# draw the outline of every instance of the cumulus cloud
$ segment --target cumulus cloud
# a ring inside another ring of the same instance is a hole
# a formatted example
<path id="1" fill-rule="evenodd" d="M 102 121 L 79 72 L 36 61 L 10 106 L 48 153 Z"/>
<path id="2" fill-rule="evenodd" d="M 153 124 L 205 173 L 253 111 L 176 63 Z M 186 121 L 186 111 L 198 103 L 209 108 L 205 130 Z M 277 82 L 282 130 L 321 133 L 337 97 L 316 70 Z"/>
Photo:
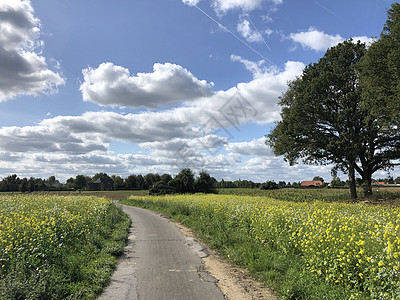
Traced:
<path id="1" fill-rule="evenodd" d="M 45 126 L 36 126 L 14 127 L 4 127 L 0 129 L 0 149 L 5 151 L 20 152 L 40 151 L 49 152 L 60 152 L 83 153 L 90 152 L 96 150 L 106 150 L 105 144 L 100 142 L 95 142 L 86 140 L 82 137 L 78 137 L 71 132 Z"/>
<path id="2" fill-rule="evenodd" d="M 311 26 L 308 31 L 304 32 L 294 33 L 290 34 L 290 37 L 293 41 L 301 44 L 303 48 L 311 49 L 315 51 L 325 51 L 329 48 L 332 47 L 345 40 L 343 37 L 338 34 L 334 35 L 330 35 L 316 29 Z M 360 41 L 369 45 L 373 42 L 373 39 L 365 36 L 352 37 L 354 42 Z"/>
<path id="3" fill-rule="evenodd" d="M 241 155 L 256 156 L 268 157 L 272 157 L 274 156 L 273 152 L 270 147 L 268 147 L 265 143 L 266 138 L 262 137 L 264 138 L 255 139 L 249 142 L 242 142 L 232 143 L 232 142 L 226 145 L 225 147 L 228 151 L 236 153 Z"/>
<path id="4" fill-rule="evenodd" d="M 334 35 L 330 35 L 323 32 L 310 27 L 308 31 L 304 32 L 294 33 L 290 34 L 290 38 L 295 42 L 299 43 L 305 48 L 309 48 L 316 51 L 324 51 L 329 48 L 345 40 L 338 34 Z"/>
<path id="5" fill-rule="evenodd" d="M 48 68 L 45 57 L 44 57 L 34 51 L 43 46 L 43 42 L 39 40 L 40 32 L 40 20 L 34 17 L 34 11 L 31 5 L 30 1 L 4 0 L 0 4 L 0 102 L 8 100 L 20 95 L 38 95 L 53 92 L 58 85 L 64 84 L 64 80 L 60 74 L 52 71 Z"/>
<path id="6" fill-rule="evenodd" d="M 155 108 L 163 106 L 175 105 L 182 101 L 190 101 L 204 96 L 208 96 L 212 94 L 211 89 L 212 83 L 208 83 L 204 80 L 199 80 L 190 72 L 186 69 L 178 65 L 170 63 L 161 64 L 159 63 L 154 64 L 152 73 L 139 73 L 135 76 L 131 76 L 129 70 L 109 62 L 100 64 L 97 69 L 89 68 L 83 70 L 84 81 L 80 88 L 84 101 L 91 101 L 103 106 L 142 107 Z"/>
<path id="7" fill-rule="evenodd" d="M 235 129 L 244 124 L 254 122 L 264 124 L 278 120 L 280 116 L 280 109 L 277 105 L 278 97 L 287 89 L 287 81 L 293 79 L 300 74 L 304 66 L 301 62 L 288 62 L 283 70 L 267 70 L 248 83 L 241 83 L 231 89 L 216 92 L 207 97 L 203 97 L 191 106 L 186 106 L 155 112 L 147 112 L 124 114 L 103 111 L 97 112 L 87 112 L 79 116 L 58 116 L 45 119 L 35 126 L 15 127 L 6 127 L 0 128 L 0 151 L 26 152 L 43 151 L 49 152 L 84 153 L 95 151 L 105 151 L 113 141 L 118 141 L 140 143 L 169 141 L 169 148 L 176 142 L 176 147 L 185 143 L 192 147 L 200 149 L 218 149 L 227 143 L 235 134 Z"/>
<path id="8" fill-rule="evenodd" d="M 254 42 L 258 43 L 263 42 L 263 38 L 261 34 L 257 31 L 250 28 L 250 23 L 248 20 L 244 19 L 242 21 L 238 23 L 237 27 L 237 31 L 249 42 Z"/>

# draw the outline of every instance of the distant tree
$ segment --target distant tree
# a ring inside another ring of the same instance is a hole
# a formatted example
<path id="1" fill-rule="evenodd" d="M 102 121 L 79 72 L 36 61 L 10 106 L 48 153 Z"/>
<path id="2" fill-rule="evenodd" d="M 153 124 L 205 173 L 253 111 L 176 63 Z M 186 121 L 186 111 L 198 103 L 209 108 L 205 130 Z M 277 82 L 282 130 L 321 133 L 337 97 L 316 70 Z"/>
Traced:
<path id="1" fill-rule="evenodd" d="M 124 187 L 124 181 L 122 177 L 117 175 L 112 175 L 111 178 L 113 179 L 114 183 L 114 187 L 116 190 L 119 189 L 123 189 Z"/>
<path id="2" fill-rule="evenodd" d="M 323 178 L 319 176 L 315 176 L 313 179 L 313 181 L 319 181 L 324 182 L 324 179 Z"/>
<path id="3" fill-rule="evenodd" d="M 14 174 L 4 178 L 2 182 L 3 190 L 4 191 L 8 192 L 15 191 L 19 191 L 19 185 L 21 181 L 21 179 L 15 174 Z"/>
<path id="4" fill-rule="evenodd" d="M 260 189 L 265 190 L 267 190 L 278 189 L 279 187 L 277 183 L 274 181 L 271 180 L 267 181 L 261 185 Z"/>
<path id="5" fill-rule="evenodd" d="M 278 187 L 279 189 L 286 188 L 286 186 L 287 186 L 285 181 L 279 181 L 278 183 Z"/>
<path id="6" fill-rule="evenodd" d="M 236 188 L 236 184 L 235 186 L 234 182 L 230 181 L 225 181 L 223 178 L 221 181 L 217 183 L 217 187 L 220 188 Z"/>
<path id="7" fill-rule="evenodd" d="M 345 182 L 340 179 L 339 177 L 335 176 L 334 176 L 331 182 L 331 186 L 334 187 L 343 187 L 345 186 Z"/>
<path id="8" fill-rule="evenodd" d="M 46 180 L 44 180 L 41 178 L 36 178 L 35 181 L 35 186 L 37 191 L 43 191 L 47 189 L 46 182 Z"/>
<path id="9" fill-rule="evenodd" d="M 37 190 L 36 182 L 35 178 L 31 177 L 30 177 L 28 181 L 28 188 L 29 192 L 32 192 Z"/>
<path id="10" fill-rule="evenodd" d="M 71 177 L 67 179 L 66 184 L 66 188 L 69 189 L 73 189 L 74 187 L 74 183 L 75 179 L 72 177 Z"/>
<path id="11" fill-rule="evenodd" d="M 185 168 L 181 170 L 179 174 L 177 174 L 173 180 L 169 182 L 169 185 L 173 187 L 177 193 L 194 193 L 195 191 L 195 183 L 194 174 L 190 168 Z"/>
<path id="12" fill-rule="evenodd" d="M 28 182 L 27 178 L 23 178 L 20 182 L 19 186 L 19 190 L 22 194 L 23 193 L 27 191 L 28 191 Z"/>
<path id="13" fill-rule="evenodd" d="M 111 178 L 108 174 L 101 172 L 100 173 L 96 173 L 91 179 L 91 182 L 94 182 L 100 178 Z"/>
<path id="14" fill-rule="evenodd" d="M 400 177 L 398 177 L 394 180 L 395 184 L 400 184 Z"/>
<path id="15" fill-rule="evenodd" d="M 293 182 L 292 184 L 292 188 L 300 188 L 301 187 L 301 183 L 299 182 Z"/>
<path id="16" fill-rule="evenodd" d="M 88 180 L 87 176 L 83 175 L 77 175 L 74 180 L 73 184 L 73 188 L 79 190 L 85 188 L 87 184 L 89 180 Z"/>
<path id="17" fill-rule="evenodd" d="M 207 193 L 216 193 L 216 182 L 217 182 L 215 178 L 210 176 L 211 175 L 204 171 L 201 171 L 197 179 L 195 181 L 195 190 L 196 192 Z"/>
<path id="18" fill-rule="evenodd" d="M 144 189 L 144 179 L 142 175 L 140 174 L 136 176 L 136 188 L 142 190 L 140 189 Z"/>
<path id="19" fill-rule="evenodd" d="M 166 183 L 167 183 L 173 179 L 171 175 L 169 174 L 165 174 L 161 175 L 161 176 L 160 180 Z"/>
<path id="20" fill-rule="evenodd" d="M 144 176 L 144 184 L 143 188 L 145 189 L 149 189 L 154 183 L 161 180 L 161 178 L 159 174 L 158 174 L 149 173 Z"/>
<path id="21" fill-rule="evenodd" d="M 51 176 L 47 179 L 47 183 L 50 185 L 52 185 L 56 183 L 56 177 L 53 175 Z"/>
<path id="22" fill-rule="evenodd" d="M 129 175 L 124 181 L 124 184 L 127 189 L 132 189 L 132 190 L 137 188 L 136 177 L 136 175 L 132 174 L 133 175 Z"/>

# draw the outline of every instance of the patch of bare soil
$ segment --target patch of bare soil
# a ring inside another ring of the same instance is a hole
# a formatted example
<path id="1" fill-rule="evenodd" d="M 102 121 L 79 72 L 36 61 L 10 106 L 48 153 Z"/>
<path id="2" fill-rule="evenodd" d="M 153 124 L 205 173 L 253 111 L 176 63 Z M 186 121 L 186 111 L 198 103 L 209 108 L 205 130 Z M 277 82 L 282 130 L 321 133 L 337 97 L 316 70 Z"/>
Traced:
<path id="1" fill-rule="evenodd" d="M 217 252 L 207 248 L 209 256 L 203 259 L 206 269 L 212 276 L 218 280 L 217 285 L 225 296 L 226 299 L 233 300 L 243 300 L 247 299 L 256 300 L 275 300 L 280 299 L 275 295 L 260 282 L 253 280 L 248 271 L 232 265 L 229 263 L 221 256 Z M 183 234 L 192 238 L 197 238 L 192 230 L 184 226 L 180 223 L 174 220 L 169 221 L 173 223 L 180 229 Z"/>

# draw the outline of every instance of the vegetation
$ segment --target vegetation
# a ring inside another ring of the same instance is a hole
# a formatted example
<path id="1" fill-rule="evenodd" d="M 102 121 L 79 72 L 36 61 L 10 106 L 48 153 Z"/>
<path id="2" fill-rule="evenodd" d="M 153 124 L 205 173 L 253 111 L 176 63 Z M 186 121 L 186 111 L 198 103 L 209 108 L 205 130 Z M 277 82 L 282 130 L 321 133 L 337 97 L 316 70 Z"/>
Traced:
<path id="1" fill-rule="evenodd" d="M 371 45 L 369 49 L 359 42 L 355 44 L 352 40 L 341 43 L 327 50 L 324 56 L 316 63 L 308 65 L 304 70 L 302 76 L 289 83 L 289 87 L 279 103 L 283 107 L 281 113 L 282 119 L 268 136 L 268 143 L 277 155 L 284 155 L 286 160 L 293 164 L 300 159 L 309 164 L 334 164 L 334 172 L 340 169 L 348 174 L 351 197 L 356 199 L 356 171 L 362 177 L 365 197 L 372 194 L 372 175 L 378 170 L 389 169 L 394 165 L 393 161 L 400 158 L 400 97 L 400 70 L 398 66 L 400 55 L 400 5 L 396 2 L 388 12 L 388 19 L 381 35 L 381 39 Z"/>
<path id="2" fill-rule="evenodd" d="M 13 196 L 0 195 L 0 299 L 94 299 L 108 282 L 119 255 L 123 252 L 130 224 L 129 218 L 109 200 L 99 197 L 77 196 L 41 195 L 37 194 Z"/>
<path id="3" fill-rule="evenodd" d="M 303 202 L 300 195 L 297 202 L 279 200 L 271 198 L 227 195 L 210 195 L 196 194 L 190 195 L 152 197 L 133 197 L 123 203 L 160 211 L 168 214 L 194 229 L 199 236 L 213 248 L 218 250 L 231 261 L 250 270 L 256 278 L 264 281 L 271 286 L 285 299 L 399 299 L 400 295 L 399 261 L 400 251 L 400 209 L 381 206 L 374 207 L 363 204 L 327 203 L 321 201 Z M 261 192 L 283 192 L 281 189 Z M 305 190 L 310 194 L 316 190 Z M 304 190 L 294 190 L 298 194 Z"/>

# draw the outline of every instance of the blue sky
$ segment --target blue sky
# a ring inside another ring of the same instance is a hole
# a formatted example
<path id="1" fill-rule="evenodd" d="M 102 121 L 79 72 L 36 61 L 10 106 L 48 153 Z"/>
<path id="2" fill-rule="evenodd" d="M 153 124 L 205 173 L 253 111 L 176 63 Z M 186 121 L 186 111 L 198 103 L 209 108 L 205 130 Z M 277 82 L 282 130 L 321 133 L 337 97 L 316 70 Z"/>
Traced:
<path id="1" fill-rule="evenodd" d="M 279 118 L 278 98 L 286 89 L 286 83 L 300 74 L 305 65 L 317 61 L 328 48 L 346 39 L 353 38 L 369 43 L 379 35 L 386 20 L 386 11 L 393 2 L 380 0 L 348 1 L 309 0 L 301 1 L 275 0 L 185 0 L 117 1 L 1 0 L 0 8 L 0 178 L 15 173 L 21 177 L 30 176 L 45 178 L 54 175 L 61 181 L 78 174 L 93 175 L 98 172 L 125 176 L 152 172 L 176 174 L 182 167 L 189 167 L 196 171 L 205 170 L 218 179 L 233 180 L 240 178 L 262 182 L 269 179 L 291 181 L 309 180 L 318 175 L 330 180 L 330 167 L 297 165 L 290 167 L 264 144 L 265 136 Z M 374 177 L 387 177 L 387 172 L 380 172 Z M 397 168 L 390 174 L 395 177 L 400 176 Z"/>

